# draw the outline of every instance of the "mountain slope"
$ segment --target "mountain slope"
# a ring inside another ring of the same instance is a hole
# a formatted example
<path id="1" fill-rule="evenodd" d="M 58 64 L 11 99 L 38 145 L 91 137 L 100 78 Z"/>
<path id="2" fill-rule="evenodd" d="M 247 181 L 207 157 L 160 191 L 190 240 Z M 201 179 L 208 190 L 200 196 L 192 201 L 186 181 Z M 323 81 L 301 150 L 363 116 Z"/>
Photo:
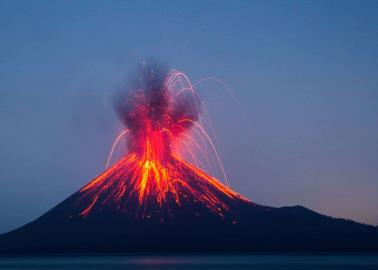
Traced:
<path id="1" fill-rule="evenodd" d="M 74 195 L 36 220 L 14 231 L 0 236 L 0 253 L 65 253 L 82 252 L 86 253 L 97 252 L 166 252 L 235 251 L 378 251 L 378 228 L 371 226 L 365 225 L 341 219 L 335 219 L 319 214 L 300 206 L 275 208 L 243 203 L 238 204 L 238 214 L 221 219 L 204 208 L 199 215 L 190 215 L 191 209 L 182 208 L 178 215 L 169 220 L 145 219 L 135 219 L 118 212 L 106 211 L 94 214 L 85 218 L 79 217 L 74 217 L 67 219 L 62 218 L 75 198 Z"/>

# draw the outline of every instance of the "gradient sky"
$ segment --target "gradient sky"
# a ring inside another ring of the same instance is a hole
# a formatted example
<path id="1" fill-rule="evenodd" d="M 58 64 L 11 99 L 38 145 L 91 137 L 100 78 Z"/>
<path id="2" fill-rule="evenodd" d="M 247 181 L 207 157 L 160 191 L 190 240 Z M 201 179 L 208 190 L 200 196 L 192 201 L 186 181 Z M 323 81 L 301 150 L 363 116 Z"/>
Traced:
<path id="1" fill-rule="evenodd" d="M 0 8 L 0 232 L 8 231 L 34 219 L 70 195 L 102 171 L 108 151 L 120 127 L 111 102 L 114 91 L 124 85 L 131 70 L 146 56 L 152 56 L 188 74 L 194 81 L 206 76 L 216 76 L 231 86 L 239 102 L 233 102 L 228 93 L 218 85 L 210 82 L 202 84 L 199 91 L 208 102 L 217 135 L 215 139 L 232 187 L 257 203 L 274 206 L 303 205 L 324 214 L 352 219 L 377 225 L 378 221 L 378 1 L 169 1 L 2 1 Z"/>

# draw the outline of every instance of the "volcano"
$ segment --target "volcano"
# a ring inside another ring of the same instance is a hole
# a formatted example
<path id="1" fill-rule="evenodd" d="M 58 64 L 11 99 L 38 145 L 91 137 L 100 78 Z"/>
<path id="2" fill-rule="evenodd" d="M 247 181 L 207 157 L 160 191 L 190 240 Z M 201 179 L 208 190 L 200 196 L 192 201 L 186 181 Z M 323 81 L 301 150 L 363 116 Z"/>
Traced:
<path id="1" fill-rule="evenodd" d="M 300 206 L 275 208 L 256 204 L 231 189 L 227 184 L 227 177 L 224 183 L 206 173 L 201 165 L 211 160 L 203 144 L 207 143 L 219 164 L 220 171 L 224 172 L 213 143 L 200 122 L 202 101 L 185 73 L 174 70 L 168 72 L 143 64 L 139 76 L 131 90 L 117 99 L 116 110 L 125 127 L 116 140 L 112 148 L 105 171 L 64 201 L 34 221 L 20 228 L 0 236 L 0 253 L 69 253 L 136 252 L 259 251 L 378 251 L 378 228 L 346 220 L 327 217 Z M 127 152 L 115 163 L 108 167 L 117 144 L 121 138 L 127 139 Z M 191 134 L 192 129 L 198 131 Z"/>

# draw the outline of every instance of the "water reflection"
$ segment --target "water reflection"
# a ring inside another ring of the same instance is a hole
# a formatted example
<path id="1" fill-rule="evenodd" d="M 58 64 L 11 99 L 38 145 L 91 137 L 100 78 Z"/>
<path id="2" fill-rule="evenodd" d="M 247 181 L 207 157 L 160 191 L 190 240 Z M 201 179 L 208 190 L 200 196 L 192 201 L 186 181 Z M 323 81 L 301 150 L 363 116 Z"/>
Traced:
<path id="1" fill-rule="evenodd" d="M 0 269 L 24 270 L 43 269 L 77 270 L 82 269 L 100 270 L 113 269 L 158 270 L 177 270 L 198 269 L 205 270 L 209 269 L 230 270 L 236 269 L 271 270 L 279 269 L 284 270 L 299 269 L 308 270 L 323 269 L 321 270 L 336 269 L 363 269 L 378 269 L 378 255 L 346 255 L 324 255 L 320 256 L 286 255 L 211 255 L 194 256 L 192 255 L 182 256 L 70 256 L 48 257 L 6 257 L 0 258 Z"/>

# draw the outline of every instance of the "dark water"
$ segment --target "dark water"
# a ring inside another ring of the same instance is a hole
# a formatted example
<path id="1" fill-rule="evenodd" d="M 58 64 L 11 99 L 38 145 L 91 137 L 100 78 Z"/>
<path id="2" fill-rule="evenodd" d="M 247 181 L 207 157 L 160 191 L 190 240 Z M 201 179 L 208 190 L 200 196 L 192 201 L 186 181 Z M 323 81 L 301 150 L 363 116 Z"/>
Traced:
<path id="1" fill-rule="evenodd" d="M 20 258 L 0 257 L 0 269 L 59 269 L 66 270 L 90 269 L 94 270 L 105 269 L 140 269 L 157 270 L 166 269 L 170 270 L 203 269 L 210 269 L 229 270 L 234 269 L 273 270 L 280 269 L 284 270 L 291 269 L 299 270 L 330 269 L 343 269 L 347 270 L 352 269 L 360 270 L 371 269 L 378 270 L 378 255 L 314 255 L 312 256 L 296 255 L 220 255 L 198 256 L 189 255 L 185 256 L 80 256 L 40 257 L 26 257 Z"/>

